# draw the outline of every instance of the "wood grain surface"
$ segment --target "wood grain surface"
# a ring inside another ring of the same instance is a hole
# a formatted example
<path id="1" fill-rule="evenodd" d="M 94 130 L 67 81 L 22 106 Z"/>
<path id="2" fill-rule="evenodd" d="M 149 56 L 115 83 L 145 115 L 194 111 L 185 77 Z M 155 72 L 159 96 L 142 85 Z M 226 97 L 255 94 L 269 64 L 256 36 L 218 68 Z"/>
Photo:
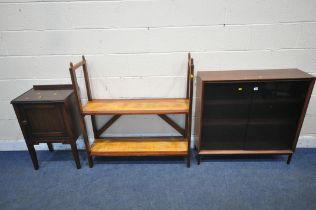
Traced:
<path id="1" fill-rule="evenodd" d="M 95 99 L 88 102 L 83 108 L 83 114 L 92 114 L 96 115 L 98 114 L 102 115 L 107 114 L 184 114 L 188 113 L 189 109 L 189 99 L 116 99 L 118 100 L 112 99 Z"/>
<path id="2" fill-rule="evenodd" d="M 210 82 L 217 81 L 233 81 L 248 80 L 248 81 L 252 80 L 256 81 L 257 80 L 287 80 L 296 79 L 294 80 L 301 79 L 310 79 L 314 78 L 313 76 L 305 72 L 298 69 L 271 69 L 267 70 L 243 70 L 221 71 L 200 71 L 197 73 L 201 80 L 204 81 Z"/>
<path id="3" fill-rule="evenodd" d="M 188 144 L 187 140 L 184 138 L 168 138 L 141 138 L 107 139 L 95 139 L 95 140 L 91 147 L 91 155 L 96 156 L 163 156 L 167 155 L 178 156 L 176 155 L 182 156 L 187 154 Z"/>

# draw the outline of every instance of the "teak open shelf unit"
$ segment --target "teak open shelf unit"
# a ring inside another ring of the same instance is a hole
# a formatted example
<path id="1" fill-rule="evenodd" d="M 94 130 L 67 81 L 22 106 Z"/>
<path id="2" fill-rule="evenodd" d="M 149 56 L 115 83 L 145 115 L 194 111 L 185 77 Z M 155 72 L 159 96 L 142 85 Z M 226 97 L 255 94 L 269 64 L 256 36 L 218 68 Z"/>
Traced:
<path id="1" fill-rule="evenodd" d="M 77 104 L 80 110 L 81 115 L 80 120 L 80 125 L 88 157 L 89 166 L 93 167 L 93 156 L 180 156 L 187 157 L 187 167 L 190 167 L 190 146 L 191 130 L 192 108 L 194 69 L 193 59 L 188 53 L 187 85 L 186 98 L 181 98 L 167 99 L 163 98 L 155 99 L 92 99 L 91 91 L 87 67 L 87 63 L 83 55 L 80 62 L 75 64 L 71 63 L 69 68 L 73 87 L 76 97 Z M 141 114 L 156 114 L 181 134 L 181 137 L 161 137 L 117 138 L 104 138 L 100 136 L 122 115 L 139 115 Z M 82 67 L 84 76 L 85 85 L 87 93 L 88 101 L 84 106 L 81 102 L 80 93 L 76 75 L 76 70 Z M 88 138 L 86 124 L 84 118 L 87 115 L 91 115 L 91 120 L 95 140 L 91 146 Z M 177 123 L 172 120 L 167 114 L 185 114 L 185 128 L 180 127 Z M 96 119 L 96 115 L 113 115 L 113 117 L 100 128 L 97 127 Z"/>

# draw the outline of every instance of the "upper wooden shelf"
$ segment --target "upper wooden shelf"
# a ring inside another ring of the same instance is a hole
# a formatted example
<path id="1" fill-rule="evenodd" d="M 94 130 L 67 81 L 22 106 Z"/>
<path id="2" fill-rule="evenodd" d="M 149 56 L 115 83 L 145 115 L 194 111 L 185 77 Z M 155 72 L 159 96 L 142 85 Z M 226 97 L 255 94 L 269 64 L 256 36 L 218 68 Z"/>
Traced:
<path id="1" fill-rule="evenodd" d="M 256 99 L 252 101 L 252 104 L 285 104 L 300 103 L 301 101 L 300 99 L 292 98 L 271 98 L 269 99 Z M 205 105 L 210 106 L 233 105 L 231 104 L 238 105 L 244 105 L 249 103 L 249 101 L 242 99 L 224 99 L 216 100 L 205 99 Z"/>
<path id="2" fill-rule="evenodd" d="M 130 114 L 185 114 L 189 112 L 189 99 L 97 99 L 90 101 L 83 107 L 83 114 L 97 115 Z"/>

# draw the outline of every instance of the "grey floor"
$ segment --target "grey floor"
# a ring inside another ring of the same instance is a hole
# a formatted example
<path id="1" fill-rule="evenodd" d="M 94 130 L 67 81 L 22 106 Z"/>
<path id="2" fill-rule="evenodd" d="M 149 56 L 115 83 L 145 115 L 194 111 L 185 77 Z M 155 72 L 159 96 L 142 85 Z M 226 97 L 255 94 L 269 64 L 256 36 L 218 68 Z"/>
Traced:
<path id="1" fill-rule="evenodd" d="M 95 160 L 95 165 L 91 170 L 87 165 L 85 153 L 81 152 L 82 169 L 76 170 L 70 151 L 58 151 L 51 153 L 44 151 L 37 152 L 41 167 L 38 171 L 34 170 L 27 152 L 0 152 L 0 209 L 60 209 L 188 209 L 298 209 L 316 209 L 316 149 L 298 149 L 293 158 L 291 164 L 287 165 L 285 156 L 259 156 L 228 158 L 216 158 L 204 160 L 199 167 L 193 160 L 191 169 L 186 168 L 183 159 L 113 159 L 103 158 Z"/>

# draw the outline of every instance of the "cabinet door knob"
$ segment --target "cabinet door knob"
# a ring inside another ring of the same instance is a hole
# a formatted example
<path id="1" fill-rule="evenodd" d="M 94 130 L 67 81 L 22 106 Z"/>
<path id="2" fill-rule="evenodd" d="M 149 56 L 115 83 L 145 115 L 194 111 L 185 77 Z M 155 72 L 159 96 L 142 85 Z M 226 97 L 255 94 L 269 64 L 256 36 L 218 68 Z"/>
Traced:
<path id="1" fill-rule="evenodd" d="M 27 125 L 27 121 L 25 120 L 23 120 L 22 123 L 23 125 Z"/>

